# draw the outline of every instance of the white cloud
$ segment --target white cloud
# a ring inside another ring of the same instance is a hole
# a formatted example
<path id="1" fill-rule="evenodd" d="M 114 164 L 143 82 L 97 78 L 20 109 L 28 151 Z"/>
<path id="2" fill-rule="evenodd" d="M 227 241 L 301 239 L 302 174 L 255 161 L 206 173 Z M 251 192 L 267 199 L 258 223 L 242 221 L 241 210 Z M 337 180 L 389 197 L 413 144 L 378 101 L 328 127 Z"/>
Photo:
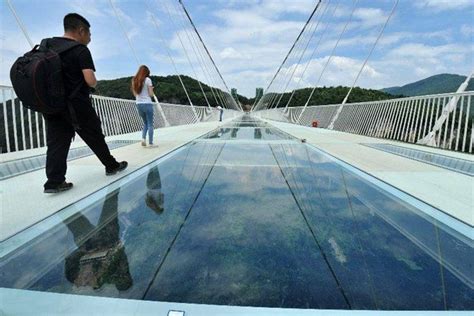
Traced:
<path id="1" fill-rule="evenodd" d="M 387 19 L 389 15 L 382 10 L 378 8 L 360 8 L 355 10 L 354 14 L 354 18 L 360 22 L 362 26 L 366 28 L 378 25 L 383 25 Z"/>
<path id="2" fill-rule="evenodd" d="M 474 29 L 473 25 L 471 25 L 463 24 L 460 29 L 461 34 L 466 37 L 470 37 L 472 41 L 472 37 L 474 36 Z"/>
<path id="3" fill-rule="evenodd" d="M 69 4 L 73 11 L 78 13 L 84 16 L 88 17 L 92 16 L 93 17 L 105 17 L 107 13 L 102 7 L 100 2 L 93 0 L 72 0 L 74 1 L 69 1 Z"/>
<path id="4" fill-rule="evenodd" d="M 299 33 L 315 4 L 315 0 L 218 0 L 210 2 L 185 2 L 208 48 L 229 86 L 238 88 L 241 94 L 253 96 L 257 87 L 266 87 Z M 405 84 L 439 72 L 464 73 L 473 67 L 473 28 L 465 9 L 473 6 L 474 0 L 459 0 L 439 1 L 417 0 L 411 5 L 400 5 L 357 84 L 364 87 L 382 87 Z M 340 42 L 336 53 L 320 83 L 322 85 L 350 85 L 376 39 L 392 5 L 392 0 L 381 1 L 361 0 L 350 25 Z M 73 0 L 64 4 L 67 10 L 74 10 L 90 19 L 92 25 L 93 39 L 90 46 L 100 78 L 122 77 L 134 73 L 136 67 L 133 55 L 108 1 L 85 1 Z M 128 34 L 144 63 L 149 63 L 154 73 L 175 74 L 145 5 L 140 11 L 133 2 L 113 0 Z M 154 4 L 151 9 L 180 72 L 189 75 L 193 73 L 177 37 L 178 33 L 182 37 L 199 76 L 203 77 L 196 57 L 182 28 L 183 22 L 192 35 L 193 31 L 174 0 L 165 0 L 173 20 L 169 20 L 163 1 L 146 0 Z M 351 11 L 351 1 L 342 1 L 333 19 L 333 1 L 304 57 L 303 62 L 308 60 L 322 31 L 328 26 L 328 30 L 302 80 L 305 85 L 314 84 Z M 13 60 L 29 48 L 13 18 L 1 9 L 2 29 L 0 33 L 1 67 L 0 82 L 8 79 L 8 70 Z M 60 24 L 51 27 L 25 15 L 25 21 L 34 41 L 63 31 Z M 302 49 L 295 47 L 295 53 L 283 69 L 290 73 L 295 69 L 295 75 L 289 88 L 294 87 L 302 74 L 305 64 L 294 66 Z M 56 11 L 49 16 L 57 20 L 64 14 L 55 1 L 47 2 L 45 12 Z M 451 10 L 449 20 L 443 10 Z M 217 81 L 217 75 L 213 71 L 213 79 Z M 207 68 L 213 70 L 208 60 Z M 323 5 L 317 14 L 325 10 Z M 26 13 L 24 4 L 22 14 Z"/>
<path id="5" fill-rule="evenodd" d="M 415 6 L 420 9 L 431 9 L 436 11 L 453 10 L 460 10 L 468 8 L 474 6 L 474 2 L 471 0 L 418 0 L 413 2 Z"/>
<path id="6" fill-rule="evenodd" d="M 326 66 L 329 56 L 324 57 L 312 59 L 309 64 L 299 65 L 292 65 L 291 67 L 282 69 L 282 74 L 291 74 L 293 69 L 296 67 L 293 83 L 289 85 L 287 90 L 292 91 L 290 90 L 306 87 L 310 87 L 318 84 L 318 86 L 335 86 L 342 85 L 351 86 L 363 64 L 363 60 L 354 59 L 342 56 L 333 56 L 329 62 L 330 63 Z M 376 79 L 382 76 L 373 66 L 366 65 L 361 75 L 366 79 Z M 287 82 L 286 78 L 283 80 L 277 80 L 277 82 L 273 88 L 277 88 L 277 90 L 282 86 L 281 81 Z M 322 72 L 325 66 L 326 68 L 322 74 Z"/>
<path id="7" fill-rule="evenodd" d="M 115 18 L 115 12 L 117 17 L 117 19 L 116 17 L 117 22 L 120 26 L 120 32 L 122 35 L 124 31 L 130 39 L 132 39 L 137 36 L 140 32 L 140 28 L 135 22 L 132 17 L 131 17 L 124 12 L 119 6 L 118 8 L 119 3 L 114 5 L 115 10 L 112 10 L 111 14 L 113 14 Z"/>
<path id="8" fill-rule="evenodd" d="M 246 56 L 232 47 L 225 47 L 220 53 L 220 58 L 225 59 L 248 59 Z"/>
<path id="9" fill-rule="evenodd" d="M 315 5 L 315 1 L 311 0 L 301 0 L 297 1 L 291 0 L 280 0 L 276 1 L 270 0 L 264 0 L 259 6 L 263 12 L 268 12 L 268 14 L 280 14 L 284 12 L 293 12 L 305 14 L 309 15 Z"/>
<path id="10" fill-rule="evenodd" d="M 417 43 L 407 43 L 409 44 L 404 44 L 392 50 L 388 55 L 391 56 L 401 58 L 408 58 L 429 59 L 435 57 L 441 57 L 449 53 L 470 53 L 468 48 L 462 45 L 456 44 L 451 44 L 435 46 L 425 44 Z"/>

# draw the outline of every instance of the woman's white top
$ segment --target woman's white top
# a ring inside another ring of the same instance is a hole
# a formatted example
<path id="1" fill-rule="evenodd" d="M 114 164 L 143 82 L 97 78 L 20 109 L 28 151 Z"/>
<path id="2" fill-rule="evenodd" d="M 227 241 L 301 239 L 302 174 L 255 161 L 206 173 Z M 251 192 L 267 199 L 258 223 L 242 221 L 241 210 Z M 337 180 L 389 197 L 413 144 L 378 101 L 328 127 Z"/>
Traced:
<path id="1" fill-rule="evenodd" d="M 141 91 L 140 93 L 136 95 L 136 102 L 137 104 L 144 103 L 152 103 L 151 97 L 149 96 L 148 87 L 153 87 L 151 79 L 148 77 L 146 77 Z"/>

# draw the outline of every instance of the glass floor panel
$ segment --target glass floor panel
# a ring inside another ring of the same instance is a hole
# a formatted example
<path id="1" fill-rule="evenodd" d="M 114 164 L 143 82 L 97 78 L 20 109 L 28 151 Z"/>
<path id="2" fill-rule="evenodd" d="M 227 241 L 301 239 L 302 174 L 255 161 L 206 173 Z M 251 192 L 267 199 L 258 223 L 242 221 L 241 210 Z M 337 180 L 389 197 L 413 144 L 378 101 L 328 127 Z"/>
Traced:
<path id="1" fill-rule="evenodd" d="M 235 140 L 295 140 L 291 137 L 274 128 L 266 127 L 233 127 L 229 128 L 227 127 L 225 128 L 219 128 L 218 130 L 214 131 L 203 137 L 203 139 Z"/>
<path id="2" fill-rule="evenodd" d="M 0 178 L 1 180 L 19 175 L 25 173 L 44 168 L 46 161 L 46 154 L 20 159 L 16 159 L 11 161 L 0 163 Z M 67 161 L 70 161 L 88 156 L 93 155 L 92 150 L 86 146 L 79 147 L 70 149 L 68 154 Z M 133 144 L 139 142 L 135 140 L 115 140 L 107 142 L 107 144 L 110 150 Z"/>
<path id="3" fill-rule="evenodd" d="M 400 156 L 427 163 L 443 168 L 468 175 L 470 176 L 474 176 L 474 162 L 468 160 L 456 158 L 434 153 L 427 152 L 422 150 L 413 149 L 389 144 L 363 144 L 363 145 L 383 151 L 398 155 Z"/>
<path id="4" fill-rule="evenodd" d="M 34 226 L 28 230 L 38 230 L 35 236 L 14 249 L 6 249 L 9 239 L 1 244 L 0 286 L 41 291 L 160 301 L 245 306 L 328 309 L 431 310 L 470 310 L 474 309 L 473 270 L 474 255 L 472 236 L 467 236 L 430 217 L 403 198 L 403 194 L 394 194 L 384 190 L 315 148 L 298 142 L 241 144 L 231 137 L 225 142 L 193 142 L 165 159 L 160 159 L 132 174 L 124 184 L 108 187 L 63 211 L 72 214 L 46 230 Z M 20 238 L 26 231 L 11 238 Z"/>

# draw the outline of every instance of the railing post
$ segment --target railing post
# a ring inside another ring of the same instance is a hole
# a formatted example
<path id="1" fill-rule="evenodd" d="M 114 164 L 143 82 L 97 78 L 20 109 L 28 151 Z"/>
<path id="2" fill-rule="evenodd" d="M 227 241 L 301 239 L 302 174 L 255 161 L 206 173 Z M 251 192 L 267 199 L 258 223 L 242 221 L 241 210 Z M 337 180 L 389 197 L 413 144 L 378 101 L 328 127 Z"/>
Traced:
<path id="1" fill-rule="evenodd" d="M 154 98 L 155 104 L 159 112 L 163 118 L 165 125 L 165 127 L 171 126 L 170 125 L 163 111 L 160 103 L 156 97 L 155 95 Z"/>
<path id="2" fill-rule="evenodd" d="M 436 121 L 434 126 L 432 130 L 423 138 L 416 143 L 437 147 L 441 145 L 436 142 L 436 133 L 441 129 L 442 125 L 446 122 L 446 129 L 448 126 L 448 119 L 449 113 L 453 111 L 456 107 L 458 100 L 459 100 L 459 96 L 454 95 L 445 107 L 443 108 L 441 116 Z M 460 86 L 456 92 L 457 93 L 463 92 L 467 87 L 470 80 L 474 75 L 474 72 L 471 73 L 466 79 Z"/>

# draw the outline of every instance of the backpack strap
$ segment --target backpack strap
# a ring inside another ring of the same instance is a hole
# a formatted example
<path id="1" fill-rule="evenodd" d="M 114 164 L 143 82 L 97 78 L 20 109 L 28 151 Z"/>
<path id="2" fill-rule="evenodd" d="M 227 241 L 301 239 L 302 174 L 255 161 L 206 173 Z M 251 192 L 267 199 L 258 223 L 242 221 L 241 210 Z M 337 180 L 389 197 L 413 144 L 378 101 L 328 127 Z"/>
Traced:
<path id="1" fill-rule="evenodd" d="M 76 41 L 67 41 L 63 44 L 58 47 L 53 48 L 50 44 L 50 38 L 44 38 L 41 42 L 38 49 L 51 49 L 59 55 L 73 48 L 82 44 Z M 71 122 L 73 126 L 75 131 L 78 131 L 80 128 L 78 121 L 76 112 L 73 106 L 71 101 L 76 95 L 79 91 L 82 86 L 82 83 L 79 83 L 74 89 L 67 97 L 67 105 L 71 119 Z"/>
<path id="2" fill-rule="evenodd" d="M 79 91 L 82 86 L 82 83 L 79 83 L 69 95 L 67 100 L 67 104 L 70 114 L 71 118 L 71 122 L 73 126 L 75 131 L 78 131 L 80 128 L 75 109 L 74 108 L 71 101 L 76 95 Z M 66 43 L 57 49 L 55 49 L 56 53 L 59 55 L 77 46 L 81 45 L 83 45 L 78 42 L 74 41 L 67 41 Z"/>
<path id="3" fill-rule="evenodd" d="M 81 43 L 74 41 L 69 41 L 65 43 L 65 44 L 58 48 L 53 50 L 58 54 L 61 54 L 77 46 L 82 45 Z"/>
<path id="4" fill-rule="evenodd" d="M 47 49 L 51 49 L 59 55 L 77 46 L 82 45 L 82 44 L 76 41 L 66 41 L 62 44 L 57 46 L 58 47 L 53 47 L 49 41 L 53 38 L 46 38 L 41 41 L 39 48 Z"/>

